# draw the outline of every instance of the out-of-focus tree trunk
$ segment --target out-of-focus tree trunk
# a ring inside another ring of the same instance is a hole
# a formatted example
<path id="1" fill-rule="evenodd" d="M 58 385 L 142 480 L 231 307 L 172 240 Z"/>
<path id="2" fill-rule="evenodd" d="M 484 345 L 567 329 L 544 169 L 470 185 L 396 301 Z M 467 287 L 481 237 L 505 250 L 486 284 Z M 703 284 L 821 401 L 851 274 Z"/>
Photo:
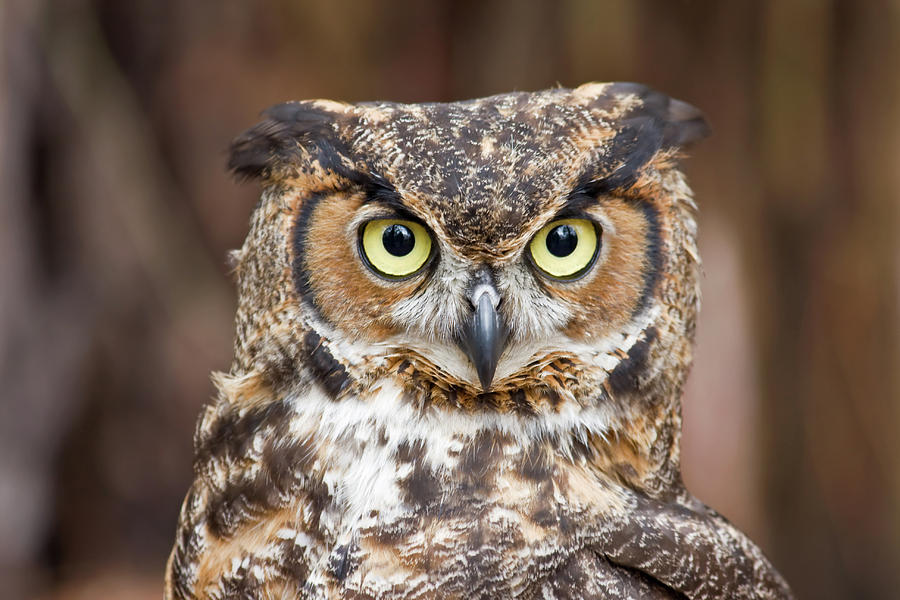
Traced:
<path id="1" fill-rule="evenodd" d="M 45 238 L 50 213 L 56 210 L 47 194 L 41 159 L 51 154 L 52 133 L 41 127 L 36 116 L 42 109 L 42 84 L 47 70 L 36 43 L 45 5 L 40 0 L 7 0 L 0 9 L 0 383 L 0 541 L 0 577 L 6 597 L 17 598 L 37 591 L 44 576 L 34 558 L 41 553 L 53 524 L 54 460 L 61 435 L 71 418 L 79 398 L 70 393 L 82 364 L 78 339 L 89 336 L 89 324 L 76 316 L 83 297 L 77 282 L 58 261 Z"/>
<path id="2" fill-rule="evenodd" d="M 650 0 L 639 4 L 637 30 L 644 34 L 636 45 L 649 79 L 676 96 L 691 90 L 712 120 L 715 137 L 688 162 L 702 206 L 701 227 L 719 212 L 740 245 L 747 275 L 761 391 L 758 409 L 758 482 L 768 525 L 760 540 L 803 598 L 878 598 L 897 587 L 900 447 L 897 440 L 900 367 L 898 301 L 900 106 L 900 6 L 889 2 L 673 2 Z M 722 481 L 742 481 L 746 473 L 733 473 Z"/>
<path id="3" fill-rule="evenodd" d="M 886 2 L 782 3 L 771 1 L 766 11 L 767 37 L 760 65 L 762 82 L 760 159 L 764 194 L 754 226 L 759 235 L 757 312 L 763 335 L 760 349 L 767 431 L 765 437 L 767 497 L 778 557 L 788 574 L 796 573 L 807 598 L 876 598 L 897 587 L 898 465 L 898 349 L 897 238 L 900 104 L 900 25 L 897 5 Z"/>

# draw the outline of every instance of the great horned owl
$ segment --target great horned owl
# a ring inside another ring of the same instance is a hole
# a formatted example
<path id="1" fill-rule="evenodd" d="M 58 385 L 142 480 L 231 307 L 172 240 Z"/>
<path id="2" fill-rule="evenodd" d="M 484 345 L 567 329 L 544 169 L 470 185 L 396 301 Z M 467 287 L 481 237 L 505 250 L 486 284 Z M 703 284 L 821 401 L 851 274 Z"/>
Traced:
<path id="1" fill-rule="evenodd" d="M 638 84 L 617 83 L 505 95 L 447 104 L 301 102 L 278 105 L 233 144 L 229 167 L 240 176 L 261 179 L 265 188 L 245 244 L 234 256 L 240 293 L 234 358 L 230 373 L 215 376 L 219 398 L 202 413 L 196 432 L 195 479 L 183 506 L 166 585 L 166 598 L 790 598 L 790 590 L 760 551 L 725 519 L 690 496 L 682 484 L 679 465 L 680 395 L 689 368 L 699 296 L 694 201 L 677 163 L 680 147 L 707 134 L 699 111 Z"/>

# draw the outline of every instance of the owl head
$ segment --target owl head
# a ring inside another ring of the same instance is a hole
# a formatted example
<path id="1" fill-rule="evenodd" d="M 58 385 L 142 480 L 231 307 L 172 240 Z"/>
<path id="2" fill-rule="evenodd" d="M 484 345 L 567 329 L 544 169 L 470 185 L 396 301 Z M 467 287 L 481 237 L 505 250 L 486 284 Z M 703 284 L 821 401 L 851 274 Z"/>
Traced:
<path id="1" fill-rule="evenodd" d="M 267 373 L 275 389 L 316 384 L 332 398 L 360 396 L 390 380 L 405 392 L 403 401 L 454 410 L 548 415 L 587 405 L 630 414 L 639 404 L 665 404 L 678 395 L 688 368 L 698 302 L 694 204 L 677 162 L 680 147 L 707 134 L 706 122 L 695 108 L 637 84 L 619 83 L 501 95 L 465 102 L 405 105 L 386 102 L 347 104 L 318 100 L 277 105 L 233 144 L 229 167 L 241 177 L 261 179 L 265 188 L 246 243 L 235 255 L 240 290 L 235 370 Z"/>

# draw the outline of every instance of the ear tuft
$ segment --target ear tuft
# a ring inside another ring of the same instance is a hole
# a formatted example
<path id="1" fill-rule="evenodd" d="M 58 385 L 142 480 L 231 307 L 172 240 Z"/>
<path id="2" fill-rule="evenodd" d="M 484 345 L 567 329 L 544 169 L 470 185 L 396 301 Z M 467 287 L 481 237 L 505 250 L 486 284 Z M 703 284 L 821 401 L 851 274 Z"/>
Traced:
<path id="1" fill-rule="evenodd" d="M 617 82 L 604 87 L 596 99 L 597 106 L 607 113 L 619 114 L 611 123 L 616 129 L 616 135 L 608 143 L 605 169 L 601 169 L 601 175 L 590 182 L 589 188 L 595 193 L 618 189 L 627 189 L 637 181 L 641 170 L 661 151 L 675 149 L 697 141 L 709 135 L 710 131 L 702 112 L 687 103 L 673 99 L 642 84 L 627 82 Z"/>
<path id="2" fill-rule="evenodd" d="M 711 134 L 711 130 L 702 112 L 692 105 L 676 99 L 670 99 L 665 120 L 663 143 L 664 147 L 684 147 L 707 137 Z"/>
<path id="3" fill-rule="evenodd" d="M 263 112 L 265 119 L 232 141 L 227 167 L 238 177 L 248 179 L 271 178 L 280 171 L 298 162 L 304 152 L 310 153 L 313 148 L 325 145 L 333 148 L 338 140 L 334 129 L 335 113 L 323 108 L 315 102 L 290 102 L 277 105 Z"/>
<path id="4" fill-rule="evenodd" d="M 704 116 L 700 110 L 687 103 L 670 97 L 642 84 L 627 82 L 620 82 L 610 85 L 606 92 L 621 101 L 629 98 L 631 103 L 636 96 L 637 101 L 623 116 L 622 121 L 623 125 L 637 128 L 643 131 L 653 130 L 658 138 L 661 149 L 678 148 L 695 142 L 710 135 L 710 129 Z"/>

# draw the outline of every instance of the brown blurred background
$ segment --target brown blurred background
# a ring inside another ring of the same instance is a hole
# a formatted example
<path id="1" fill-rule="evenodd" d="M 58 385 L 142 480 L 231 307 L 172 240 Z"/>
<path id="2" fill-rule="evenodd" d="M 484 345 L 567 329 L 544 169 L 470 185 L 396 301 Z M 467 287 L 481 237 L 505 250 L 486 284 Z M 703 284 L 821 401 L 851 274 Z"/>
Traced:
<path id="1" fill-rule="evenodd" d="M 685 400 L 684 473 L 690 489 L 754 536 L 803 598 L 891 598 L 900 590 L 900 188 L 900 2 L 836 0 L 453 1 L 141 0 L 4 0 L 0 7 L 0 584 L 4 598 L 160 598 L 164 563 L 190 473 L 192 428 L 200 407 L 212 394 L 209 371 L 228 368 L 235 294 L 225 261 L 226 251 L 241 244 L 258 189 L 231 181 L 223 167 L 228 140 L 255 121 L 259 110 L 282 100 L 324 97 L 346 100 L 449 100 L 597 80 L 639 80 L 704 109 L 716 133 L 695 149 L 686 165 L 700 203 L 705 293 L 696 364 Z"/>

